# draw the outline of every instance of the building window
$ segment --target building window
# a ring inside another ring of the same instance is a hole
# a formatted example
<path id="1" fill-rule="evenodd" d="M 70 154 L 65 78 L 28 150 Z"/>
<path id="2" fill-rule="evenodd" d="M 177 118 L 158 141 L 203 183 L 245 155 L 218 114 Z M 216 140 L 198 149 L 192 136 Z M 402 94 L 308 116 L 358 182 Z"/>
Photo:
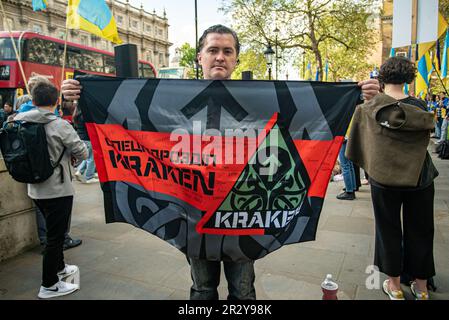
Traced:
<path id="1" fill-rule="evenodd" d="M 16 29 L 15 28 L 14 21 L 12 18 L 7 18 L 7 23 L 8 21 L 9 26 L 11 29 L 12 30 Z"/>
<path id="2" fill-rule="evenodd" d="M 118 25 L 122 25 L 123 23 L 123 16 L 118 15 L 117 18 L 117 23 Z"/>
<path id="3" fill-rule="evenodd" d="M 151 33 L 152 29 L 151 25 L 148 25 L 147 23 L 146 28 L 146 32 Z"/>
<path id="4" fill-rule="evenodd" d="M 35 32 L 38 33 L 42 33 L 42 27 L 40 25 L 36 24 L 34 24 L 32 29 L 34 33 Z"/>
<path id="5" fill-rule="evenodd" d="M 160 53 L 159 56 L 159 63 L 160 65 L 164 65 L 164 57 L 163 53 Z"/>
<path id="6" fill-rule="evenodd" d="M 88 44 L 88 37 L 84 35 L 80 36 L 80 43 L 85 46 L 89 45 Z"/>
<path id="7" fill-rule="evenodd" d="M 158 34 L 161 38 L 163 35 L 163 30 L 162 29 L 158 29 Z"/>
<path id="8" fill-rule="evenodd" d="M 151 51 L 148 51 L 146 54 L 146 61 L 147 61 L 151 62 L 152 60 L 152 56 Z"/>
<path id="9" fill-rule="evenodd" d="M 137 29 L 138 29 L 138 21 L 136 20 L 132 20 L 131 24 L 132 28 Z"/>

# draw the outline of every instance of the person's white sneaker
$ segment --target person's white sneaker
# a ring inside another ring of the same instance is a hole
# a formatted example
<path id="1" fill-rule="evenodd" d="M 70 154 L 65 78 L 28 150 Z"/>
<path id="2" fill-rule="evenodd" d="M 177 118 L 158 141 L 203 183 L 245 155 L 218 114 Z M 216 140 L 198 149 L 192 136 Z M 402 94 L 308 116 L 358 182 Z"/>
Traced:
<path id="1" fill-rule="evenodd" d="M 43 299 L 47 299 L 66 295 L 70 294 L 74 292 L 79 289 L 79 286 L 75 284 L 67 283 L 62 281 L 58 281 L 54 286 L 48 288 L 41 286 L 38 294 L 38 298 Z"/>
<path id="2" fill-rule="evenodd" d="M 78 266 L 74 265 L 70 265 L 66 264 L 64 269 L 61 271 L 57 273 L 59 280 L 65 279 L 66 278 L 74 274 L 79 270 Z"/>
<path id="3" fill-rule="evenodd" d="M 79 181 L 80 181 L 80 177 L 83 175 L 79 172 L 81 171 L 76 171 L 74 175 L 75 179 Z"/>
<path id="4" fill-rule="evenodd" d="M 84 183 L 88 184 L 97 183 L 99 182 L 99 179 L 97 178 L 92 178 L 88 180 Z"/>
<path id="5" fill-rule="evenodd" d="M 86 183 L 86 180 L 83 174 L 82 174 L 78 171 L 76 171 L 75 175 L 75 179 L 80 182 L 82 183 Z"/>

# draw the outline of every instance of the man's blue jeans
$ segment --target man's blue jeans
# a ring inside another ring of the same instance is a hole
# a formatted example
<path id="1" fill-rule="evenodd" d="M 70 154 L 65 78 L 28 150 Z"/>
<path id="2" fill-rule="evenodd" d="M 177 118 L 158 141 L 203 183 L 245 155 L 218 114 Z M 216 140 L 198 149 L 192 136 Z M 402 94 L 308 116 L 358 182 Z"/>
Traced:
<path id="1" fill-rule="evenodd" d="M 217 289 L 220 282 L 221 266 L 221 262 L 217 261 L 210 261 L 191 258 L 188 258 L 191 268 L 191 273 L 193 284 L 191 288 L 190 297 L 191 300 L 218 300 L 219 297 Z M 228 285 L 228 289 L 229 293 L 227 299 L 230 300 L 256 300 L 256 295 L 254 285 L 255 278 L 254 265 L 254 261 L 250 261 L 241 263 L 224 261 L 224 270 Z"/>
<path id="2" fill-rule="evenodd" d="M 440 143 L 446 141 L 448 137 L 448 120 L 449 119 L 445 118 L 442 123 L 441 130 L 440 140 L 439 141 Z"/>
<path id="3" fill-rule="evenodd" d="M 93 178 L 96 170 L 93 154 L 92 145 L 90 141 L 84 141 L 88 150 L 88 159 L 84 160 L 80 165 L 78 168 L 79 172 L 84 175 L 86 180 L 89 180 Z"/>
<path id="4" fill-rule="evenodd" d="M 339 157 L 339 159 L 345 184 L 346 192 L 354 192 L 356 189 L 356 180 L 354 168 L 352 161 L 348 160 L 345 155 L 346 145 L 347 145 L 347 141 L 345 140 L 340 150 Z"/>
<path id="5" fill-rule="evenodd" d="M 435 129 L 435 134 L 436 138 L 440 139 L 441 137 L 442 132 L 441 131 L 443 120 L 444 119 L 438 119 L 436 120 Z"/>

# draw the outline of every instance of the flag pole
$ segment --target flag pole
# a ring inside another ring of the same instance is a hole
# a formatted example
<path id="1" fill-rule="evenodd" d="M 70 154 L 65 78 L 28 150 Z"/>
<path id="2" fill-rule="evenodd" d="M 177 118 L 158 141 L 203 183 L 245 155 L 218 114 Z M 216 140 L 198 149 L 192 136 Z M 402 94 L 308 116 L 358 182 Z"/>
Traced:
<path id="1" fill-rule="evenodd" d="M 20 56 L 18 52 L 17 47 L 12 34 L 11 27 L 8 20 L 7 19 L 2 0 L 0 0 L 0 4 L 3 17 L 3 18 L 6 23 L 8 30 L 9 35 L 11 39 L 11 43 L 12 43 L 19 66 L 19 68 L 21 72 L 22 77 L 24 81 L 25 86 L 28 93 L 31 94 L 29 90 L 28 84 L 23 67 Z"/>
<path id="2" fill-rule="evenodd" d="M 449 94 L 445 85 L 440 75 L 440 74 L 436 68 L 435 64 L 432 60 L 432 64 L 435 71 L 444 89 L 447 96 L 449 96 Z"/>
<path id="3" fill-rule="evenodd" d="M 63 60 L 62 64 L 61 83 L 61 88 L 59 96 L 59 101 L 62 108 L 62 84 L 65 79 L 65 72 L 66 58 L 67 50 L 68 32 L 68 28 L 67 23 L 66 21 L 65 39 L 64 43 Z"/>
<path id="4" fill-rule="evenodd" d="M 198 11 L 197 0 L 195 0 L 195 35 L 196 39 L 195 44 L 196 50 L 196 54 L 197 56 L 199 52 L 198 51 Z M 195 57 L 196 65 L 196 79 L 199 79 L 199 67 L 197 59 L 197 57 Z"/>
<path id="5" fill-rule="evenodd" d="M 418 34 L 418 16 L 419 12 L 418 7 L 418 0 L 412 0 L 412 40 L 411 47 L 412 45 L 412 50 L 413 52 L 413 47 L 416 51 L 416 57 L 409 59 L 415 64 L 417 63 L 419 58 L 418 55 L 417 32 Z M 416 78 L 415 80 L 410 86 L 410 91 L 414 93 L 416 97 Z"/>

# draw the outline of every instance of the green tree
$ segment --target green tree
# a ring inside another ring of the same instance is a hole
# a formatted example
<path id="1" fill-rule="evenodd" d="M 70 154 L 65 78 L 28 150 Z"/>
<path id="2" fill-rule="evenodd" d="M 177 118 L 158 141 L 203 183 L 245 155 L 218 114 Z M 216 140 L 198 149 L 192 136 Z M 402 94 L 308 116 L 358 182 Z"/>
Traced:
<path id="1" fill-rule="evenodd" d="M 324 63 L 326 53 L 330 58 L 331 50 L 336 49 L 346 51 L 344 64 L 348 65 L 354 62 L 351 58 L 358 52 L 357 56 L 365 60 L 376 40 L 375 25 L 372 20 L 373 16 L 377 13 L 376 0 L 227 0 L 222 9 L 232 16 L 234 22 L 233 26 L 239 34 L 243 42 L 259 51 L 263 51 L 267 44 L 278 45 L 281 51 L 294 48 L 302 51 L 317 63 L 320 73 L 320 79 L 322 79 Z"/>
<path id="2" fill-rule="evenodd" d="M 239 58 L 239 63 L 235 69 L 232 75 L 232 79 L 241 79 L 243 71 L 253 71 L 253 78 L 257 80 L 261 80 L 268 79 L 267 69 L 267 65 L 263 53 L 258 53 L 251 49 L 249 49 L 244 52 L 241 52 Z"/>
<path id="3" fill-rule="evenodd" d="M 187 75 L 189 79 L 195 79 L 196 77 L 195 64 L 196 66 L 196 49 L 192 47 L 191 47 L 189 43 L 184 43 L 181 47 L 177 49 L 180 57 L 179 65 L 188 68 L 188 72 Z"/>

